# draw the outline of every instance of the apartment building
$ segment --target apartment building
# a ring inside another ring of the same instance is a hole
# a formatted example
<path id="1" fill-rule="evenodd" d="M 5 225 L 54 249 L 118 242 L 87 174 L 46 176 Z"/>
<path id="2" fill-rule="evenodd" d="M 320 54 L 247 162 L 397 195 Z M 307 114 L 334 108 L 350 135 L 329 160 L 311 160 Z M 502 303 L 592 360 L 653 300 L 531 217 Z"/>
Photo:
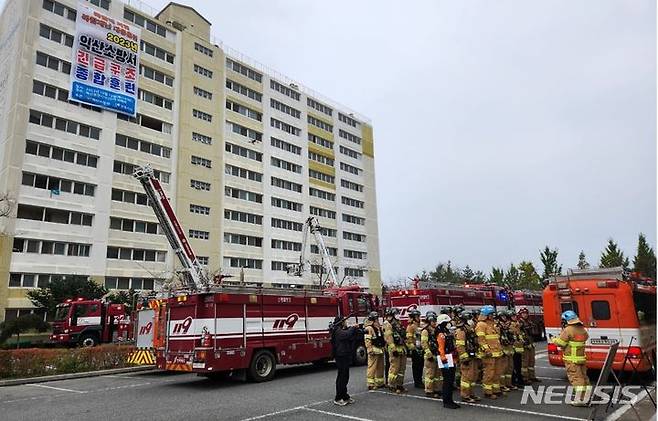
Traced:
<path id="1" fill-rule="evenodd" d="M 300 279 L 287 276 L 286 265 L 298 261 L 302 249 L 303 223 L 310 214 L 319 218 L 340 279 L 381 292 L 375 186 L 373 132 L 369 120 L 227 47 L 211 36 L 211 23 L 192 8 L 173 2 L 158 12 L 137 1 L 93 0 L 79 3 L 121 21 L 141 28 L 136 115 L 131 116 L 68 100 L 78 3 L 71 0 L 8 0 L 0 18 L 0 195 L 8 195 L 11 213 L 0 221 L 0 320 L 35 311 L 25 294 L 28 289 L 45 286 L 52 278 L 89 278 L 111 289 L 154 289 L 173 276 L 179 266 L 139 185 L 130 175 L 136 166 L 150 164 L 166 190 L 201 262 L 213 273 L 222 273 L 263 285 L 281 286 L 313 284 L 321 274 L 318 248 L 309 237 L 306 253 L 313 263 L 312 272 Z"/>

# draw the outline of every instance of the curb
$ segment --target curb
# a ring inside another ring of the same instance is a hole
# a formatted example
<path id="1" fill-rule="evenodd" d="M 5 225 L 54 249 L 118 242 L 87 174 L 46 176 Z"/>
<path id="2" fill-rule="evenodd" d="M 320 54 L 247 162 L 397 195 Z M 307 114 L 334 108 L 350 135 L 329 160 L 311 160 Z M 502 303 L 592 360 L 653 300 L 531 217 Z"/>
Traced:
<path id="1" fill-rule="evenodd" d="M 50 381 L 74 379 L 79 378 L 94 377 L 112 374 L 116 374 L 136 372 L 155 370 L 157 368 L 153 365 L 149 365 L 147 366 L 130 367 L 122 368 L 101 370 L 89 372 L 84 372 L 64 374 L 26 378 L 4 380 L 0 381 L 0 387 L 37 383 L 50 382 Z"/>

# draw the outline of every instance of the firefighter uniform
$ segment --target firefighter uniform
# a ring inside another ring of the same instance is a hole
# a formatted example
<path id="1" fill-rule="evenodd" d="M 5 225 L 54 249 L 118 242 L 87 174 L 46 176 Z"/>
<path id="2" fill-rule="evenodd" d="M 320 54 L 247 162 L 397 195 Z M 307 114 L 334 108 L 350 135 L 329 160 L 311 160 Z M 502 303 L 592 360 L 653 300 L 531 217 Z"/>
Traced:
<path id="1" fill-rule="evenodd" d="M 420 312 L 416 310 L 409 313 L 409 323 L 406 329 L 406 337 L 405 344 L 412 361 L 412 371 L 414 382 L 414 386 L 417 388 L 423 388 L 423 356 L 421 346 L 421 337 Z"/>
<path id="2" fill-rule="evenodd" d="M 384 372 L 384 356 L 385 342 L 383 337 L 383 333 L 377 322 L 370 320 L 368 320 L 365 325 L 365 333 L 364 338 L 368 356 L 367 383 L 369 389 L 374 389 L 383 387 L 385 383 Z"/>
<path id="3" fill-rule="evenodd" d="M 573 386 L 576 397 L 572 403 L 573 405 L 578 406 L 586 405 L 585 398 L 589 384 L 589 379 L 587 375 L 585 345 L 588 338 L 588 334 L 586 329 L 573 311 L 566 311 L 562 317 L 567 324 L 563 329 L 558 337 L 553 338 L 553 342 L 563 349 L 563 359 L 569 382 Z"/>
<path id="4" fill-rule="evenodd" d="M 519 313 L 521 317 L 520 325 L 523 332 L 524 350 L 522 361 L 522 374 L 526 383 L 540 381 L 536 378 L 535 369 L 535 347 L 533 339 L 533 333 L 535 329 L 534 323 L 529 318 L 527 309 L 522 309 Z"/>
<path id="5" fill-rule="evenodd" d="M 502 372 L 500 380 L 501 384 L 501 389 L 504 391 L 509 391 L 516 388 L 512 386 L 513 357 L 514 353 L 513 344 L 513 340 L 511 332 L 509 329 L 509 322 L 506 320 L 502 320 L 498 327 L 500 331 L 500 337 L 503 353 L 501 365 L 501 370 Z"/>
<path id="6" fill-rule="evenodd" d="M 524 345 L 523 334 L 519 321 L 513 319 L 510 325 L 510 329 L 514 338 L 513 347 L 514 352 L 513 357 L 513 361 L 512 384 L 518 386 L 525 386 L 525 381 L 522 372 L 522 367 L 523 355 L 525 351 Z"/>
<path id="7" fill-rule="evenodd" d="M 460 393 L 462 401 L 467 402 L 475 402 L 480 399 L 474 395 L 472 388 L 476 384 L 479 370 L 479 361 L 477 357 L 477 341 L 475 333 L 473 329 L 465 323 L 459 323 L 455 335 L 455 342 L 461 374 L 461 378 L 459 383 L 460 387 Z"/>
<path id="8" fill-rule="evenodd" d="M 406 361 L 405 332 L 397 319 L 393 318 L 392 320 L 387 320 L 384 324 L 384 337 L 387 347 L 390 364 L 388 375 L 388 384 L 390 389 L 398 393 L 407 391 L 403 386 L 406 367 Z"/>
<path id="9" fill-rule="evenodd" d="M 485 397 L 492 399 L 496 399 L 497 395 L 502 394 L 500 382 L 500 377 L 502 374 L 502 358 L 503 354 L 500 339 L 500 334 L 491 316 L 494 311 L 493 306 L 485 306 L 481 311 L 480 317 L 475 329 L 478 339 L 478 343 L 484 355 L 482 359 L 483 367 L 482 385 Z"/>
<path id="10" fill-rule="evenodd" d="M 436 357 L 438 353 L 438 345 L 436 341 L 435 327 L 428 323 L 421 331 L 421 345 L 423 350 L 424 366 L 424 389 L 427 396 L 438 397 L 441 389 L 441 372 L 438 368 Z"/>

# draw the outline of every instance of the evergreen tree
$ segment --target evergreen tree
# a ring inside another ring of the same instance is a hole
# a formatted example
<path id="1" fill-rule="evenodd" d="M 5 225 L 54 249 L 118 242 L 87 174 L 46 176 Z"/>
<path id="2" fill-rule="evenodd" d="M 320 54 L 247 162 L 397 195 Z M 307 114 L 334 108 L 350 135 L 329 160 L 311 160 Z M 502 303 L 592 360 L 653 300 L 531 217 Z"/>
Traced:
<path id="1" fill-rule="evenodd" d="M 488 282 L 498 285 L 502 285 L 504 278 L 504 272 L 501 268 L 493 267 L 491 273 L 488 278 Z"/>
<path id="2" fill-rule="evenodd" d="M 542 288 L 541 279 L 539 275 L 534 267 L 533 263 L 528 261 L 522 261 L 518 266 L 519 273 L 517 289 L 523 289 L 538 290 Z"/>
<path id="3" fill-rule="evenodd" d="M 562 266 L 558 264 L 557 260 L 558 254 L 558 249 L 551 250 L 547 245 L 544 250 L 540 252 L 541 261 L 544 267 L 542 278 L 545 280 L 552 276 L 561 274 L 562 270 Z"/>
<path id="4" fill-rule="evenodd" d="M 474 279 L 475 275 L 475 274 L 471 268 L 467 264 L 466 266 L 461 272 L 461 279 L 463 283 L 472 283 Z"/>
<path id="5" fill-rule="evenodd" d="M 651 278 L 656 280 L 656 256 L 653 250 L 647 242 L 644 234 L 640 233 L 638 240 L 637 253 L 633 260 L 633 270 Z"/>
<path id="6" fill-rule="evenodd" d="M 629 264 L 629 260 L 618 247 L 617 243 L 614 242 L 613 239 L 609 239 L 606 248 L 602 253 L 599 266 L 602 268 L 606 268 L 623 267 L 624 269 L 628 268 Z"/>
<path id="7" fill-rule="evenodd" d="M 107 291 L 104 287 L 85 277 L 74 276 L 69 278 L 61 277 L 57 277 L 51 280 L 48 286 L 44 288 L 38 288 L 28 291 L 27 295 L 30 300 L 35 306 L 46 309 L 48 315 L 54 314 L 56 306 L 68 299 L 74 298 L 97 299 L 105 295 Z"/>
<path id="8" fill-rule="evenodd" d="M 475 272 L 472 283 L 484 283 L 485 279 L 486 281 L 486 277 L 485 274 L 481 271 L 479 270 Z"/>
<path id="9" fill-rule="evenodd" d="M 582 270 L 587 269 L 590 267 L 590 264 L 587 262 L 585 253 L 581 250 L 578 261 L 577 266 L 578 268 Z"/>
<path id="10" fill-rule="evenodd" d="M 503 281 L 504 285 L 512 289 L 517 289 L 519 285 L 520 275 L 519 271 L 513 263 L 512 263 L 508 269 L 505 273 Z"/>

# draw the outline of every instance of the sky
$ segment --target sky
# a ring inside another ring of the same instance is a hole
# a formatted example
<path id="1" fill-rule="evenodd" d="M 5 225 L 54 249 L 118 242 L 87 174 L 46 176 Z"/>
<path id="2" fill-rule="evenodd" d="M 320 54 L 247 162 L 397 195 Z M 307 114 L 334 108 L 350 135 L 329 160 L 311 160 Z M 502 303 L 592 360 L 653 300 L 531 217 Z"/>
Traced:
<path id="1" fill-rule="evenodd" d="M 612 237 L 632 260 L 639 232 L 645 233 L 652 247 L 656 242 L 656 0 L 506 0 L 426 1 L 400 2 L 384 1 L 224 0 L 220 1 L 180 0 L 213 22 L 213 35 L 232 47 L 324 95 L 346 105 L 371 118 L 374 129 L 380 259 L 384 281 L 409 276 L 447 261 L 487 272 L 493 267 L 530 259 L 541 272 L 539 252 L 546 245 L 559 249 L 559 262 L 573 268 L 582 249 L 591 263 L 596 264 L 608 239 Z M 148 0 L 148 4 L 159 10 L 168 1 Z"/>

